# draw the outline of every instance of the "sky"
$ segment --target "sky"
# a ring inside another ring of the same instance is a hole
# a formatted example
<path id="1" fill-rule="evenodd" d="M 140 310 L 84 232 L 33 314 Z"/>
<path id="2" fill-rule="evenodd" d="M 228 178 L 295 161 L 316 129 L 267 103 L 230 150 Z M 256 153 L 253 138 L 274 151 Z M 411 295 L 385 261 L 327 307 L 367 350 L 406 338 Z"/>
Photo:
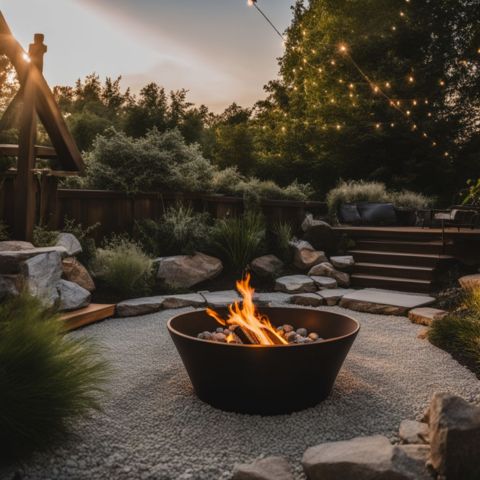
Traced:
<path id="1" fill-rule="evenodd" d="M 246 0 L 0 0 L 0 8 L 16 37 L 26 49 L 35 32 L 44 33 L 48 51 L 45 61 L 44 74 L 50 85 L 73 85 L 76 80 L 96 71 L 101 78 L 123 76 L 122 86 L 131 88 L 134 93 L 147 83 L 154 81 L 164 86 L 167 90 L 185 88 L 190 91 L 188 99 L 198 104 L 203 103 L 214 111 L 220 111 L 234 101 L 244 106 L 251 106 L 256 101 L 264 97 L 263 87 L 268 81 L 277 77 L 278 69 L 277 59 L 283 52 L 282 41 L 254 8 L 247 6 Z M 291 6 L 295 0 L 258 0 L 258 4 L 282 31 L 289 25 L 292 17 Z"/>

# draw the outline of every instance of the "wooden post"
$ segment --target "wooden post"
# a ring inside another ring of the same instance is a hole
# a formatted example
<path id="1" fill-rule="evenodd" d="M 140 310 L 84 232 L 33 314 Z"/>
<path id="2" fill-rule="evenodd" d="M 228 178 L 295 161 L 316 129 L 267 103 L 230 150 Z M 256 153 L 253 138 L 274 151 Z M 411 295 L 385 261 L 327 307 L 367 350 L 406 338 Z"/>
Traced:
<path id="1" fill-rule="evenodd" d="M 24 86 L 23 99 L 23 106 L 19 134 L 19 147 L 15 193 L 14 239 L 31 241 L 35 224 L 36 208 L 36 188 L 34 175 L 35 159 L 35 146 L 37 130 L 37 94 L 36 86 L 37 70 L 43 69 L 43 56 L 47 49 L 43 42 L 43 35 L 37 33 L 34 38 L 34 43 L 29 46 L 29 58 L 24 60 L 30 62 L 28 68 Z"/>

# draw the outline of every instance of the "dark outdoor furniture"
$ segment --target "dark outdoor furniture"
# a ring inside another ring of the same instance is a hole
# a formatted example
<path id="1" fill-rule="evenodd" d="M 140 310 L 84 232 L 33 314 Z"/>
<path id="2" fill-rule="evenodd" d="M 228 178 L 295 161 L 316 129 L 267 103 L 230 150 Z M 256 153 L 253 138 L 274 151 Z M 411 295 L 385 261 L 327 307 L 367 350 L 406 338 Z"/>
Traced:
<path id="1" fill-rule="evenodd" d="M 395 226 L 398 222 L 397 213 L 392 203 L 382 203 L 360 202 L 355 204 L 341 204 L 337 213 L 338 220 L 342 224 L 368 226 Z"/>
<path id="2" fill-rule="evenodd" d="M 445 210 L 424 210 L 419 212 L 420 226 L 425 227 L 438 228 L 442 228 L 442 229 L 451 227 L 459 229 L 463 228 L 468 228 L 472 229 L 480 227 L 480 210 L 476 209 L 465 208 L 460 206 L 456 206 Z"/>

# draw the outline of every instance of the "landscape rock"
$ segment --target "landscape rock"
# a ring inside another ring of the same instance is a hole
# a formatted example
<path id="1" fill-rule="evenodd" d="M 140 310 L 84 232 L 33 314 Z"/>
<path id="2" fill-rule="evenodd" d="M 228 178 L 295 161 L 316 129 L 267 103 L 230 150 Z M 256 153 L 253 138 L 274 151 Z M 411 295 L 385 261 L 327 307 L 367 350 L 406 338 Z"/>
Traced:
<path id="1" fill-rule="evenodd" d="M 408 453 L 403 447 L 394 447 L 386 437 L 379 435 L 368 437 L 358 437 L 351 440 L 326 443 L 307 449 L 303 456 L 302 464 L 309 480 L 421 480 L 429 478 L 423 461 L 418 459 L 419 455 L 415 456 L 413 452 Z"/>
<path id="2" fill-rule="evenodd" d="M 260 306 L 271 306 L 275 304 L 279 304 L 290 303 L 291 295 L 281 292 L 257 293 L 257 291 L 254 295 L 254 301 L 255 305 Z"/>
<path id="3" fill-rule="evenodd" d="M 480 407 L 470 404 L 461 398 L 447 393 L 436 393 L 432 399 L 429 411 L 429 418 L 431 454 L 430 460 L 433 467 L 439 474 L 449 479 L 469 479 L 480 478 Z"/>
<path id="4" fill-rule="evenodd" d="M 344 296 L 340 301 L 340 306 L 349 309 L 369 313 L 391 315 L 406 315 L 408 311 L 414 308 L 431 304 L 436 300 L 426 295 L 405 293 L 373 288 L 367 288 L 355 291 Z"/>
<path id="5" fill-rule="evenodd" d="M 278 278 L 275 283 L 275 291 L 281 291 L 287 293 L 302 293 L 315 292 L 317 288 L 313 280 L 309 276 L 303 275 L 291 275 Z"/>
<path id="6" fill-rule="evenodd" d="M 279 258 L 274 255 L 264 255 L 266 256 L 259 257 L 255 259 L 250 263 L 250 267 L 253 272 L 262 277 L 272 277 L 279 273 L 284 268 L 284 264 Z"/>
<path id="7" fill-rule="evenodd" d="M 291 296 L 290 302 L 293 304 L 304 306 L 318 307 L 324 303 L 324 300 L 318 294 L 314 293 L 305 293 L 303 294 L 296 294 Z"/>
<path id="8" fill-rule="evenodd" d="M 7 251 L 12 251 L 31 250 L 35 248 L 33 244 L 29 242 L 12 240 L 13 241 L 1 241 L 0 244 L 0 252 Z"/>
<path id="9" fill-rule="evenodd" d="M 63 247 L 56 246 L 54 247 L 46 247 L 29 249 L 25 249 L 9 251 L 5 250 L 0 252 L 0 274 L 15 274 L 20 272 L 22 263 L 29 259 L 43 254 L 56 253 L 63 257 L 66 256 L 66 249 Z"/>
<path id="10" fill-rule="evenodd" d="M 472 289 L 480 287 L 480 273 L 476 273 L 478 274 L 474 274 L 463 276 L 458 280 L 459 283 L 463 289 Z"/>
<path id="11" fill-rule="evenodd" d="M 339 286 L 338 285 L 336 280 L 332 278 L 323 276 L 311 276 L 312 280 L 314 281 L 318 288 L 322 290 L 329 289 L 335 289 Z"/>
<path id="12" fill-rule="evenodd" d="M 22 290 L 24 281 L 23 280 L 23 276 L 19 275 L 0 275 L 0 300 L 8 296 L 18 296 Z"/>
<path id="13" fill-rule="evenodd" d="M 184 255 L 160 258 L 158 261 L 158 269 L 157 278 L 164 281 L 170 286 L 178 288 L 189 288 L 204 281 L 214 278 L 222 272 L 223 268 L 222 262 L 218 259 L 201 253 L 196 253 L 190 256 Z"/>
<path id="14" fill-rule="evenodd" d="M 355 263 L 354 258 L 353 256 L 334 256 L 330 257 L 330 262 L 336 269 L 343 270 L 351 270 L 353 267 Z"/>
<path id="15" fill-rule="evenodd" d="M 428 443 L 429 428 L 427 423 L 420 422 L 411 420 L 405 420 L 401 422 L 399 430 L 399 436 L 402 443 L 409 444 L 424 444 Z"/>
<path id="16" fill-rule="evenodd" d="M 327 262 L 323 262 L 311 268 L 307 275 L 314 276 L 318 276 L 329 277 L 335 279 L 339 286 L 344 287 L 348 287 L 350 284 L 350 277 L 347 273 L 336 270 L 331 263 Z"/>
<path id="17" fill-rule="evenodd" d="M 424 340 L 428 338 L 430 328 L 428 327 L 424 327 L 426 328 L 422 328 L 417 334 L 417 338 L 421 340 Z"/>
<path id="18" fill-rule="evenodd" d="M 208 306 L 212 308 L 221 308 L 226 307 L 236 302 L 240 302 L 242 299 L 238 293 L 234 290 L 227 290 L 229 291 L 206 292 L 198 292 L 205 300 Z"/>
<path id="19" fill-rule="evenodd" d="M 131 317 L 150 314 L 150 313 L 154 313 L 162 309 L 163 304 L 166 298 L 162 296 L 155 296 L 153 297 L 149 297 L 127 300 L 120 303 L 116 307 L 116 312 L 117 316 L 122 317 Z"/>
<path id="20" fill-rule="evenodd" d="M 323 221 L 313 219 L 309 223 L 306 218 L 302 227 L 306 229 L 303 238 L 313 246 L 317 250 L 330 252 L 335 249 L 337 242 L 337 238 L 335 233 L 329 224 Z"/>
<path id="21" fill-rule="evenodd" d="M 56 287 L 60 298 L 59 309 L 63 311 L 68 311 L 83 308 L 89 305 L 91 300 L 91 293 L 77 284 L 63 279 L 58 282 Z"/>
<path id="22" fill-rule="evenodd" d="M 188 307 L 201 307 L 205 305 L 205 299 L 199 294 L 194 293 L 192 294 L 188 294 L 170 295 L 165 297 L 163 304 L 163 308 L 168 309 L 174 309 Z"/>
<path id="23" fill-rule="evenodd" d="M 356 291 L 352 289 L 337 288 L 335 289 L 320 290 L 318 293 L 324 300 L 328 306 L 333 306 L 337 305 L 340 300 L 346 295 Z"/>
<path id="24" fill-rule="evenodd" d="M 422 444 L 415 445 L 401 445 L 395 447 L 395 454 L 396 452 L 395 463 L 397 464 L 397 468 L 402 469 L 410 475 L 410 478 L 417 480 L 432 480 L 432 474 L 430 470 L 429 460 L 430 454 L 430 446 Z"/>
<path id="25" fill-rule="evenodd" d="M 58 237 L 56 242 L 56 246 L 64 247 L 66 250 L 68 256 L 74 256 L 80 254 L 82 251 L 82 247 L 79 241 L 73 234 L 69 233 L 60 233 Z"/>
<path id="26" fill-rule="evenodd" d="M 306 249 L 300 250 L 295 250 L 294 254 L 294 258 L 293 262 L 295 267 L 302 271 L 306 271 L 315 265 L 326 261 L 327 259 L 323 251 L 319 251 Z"/>
<path id="27" fill-rule="evenodd" d="M 77 284 L 83 288 L 91 292 L 95 290 L 95 284 L 91 276 L 85 267 L 76 259 L 74 257 L 70 257 L 63 260 L 62 262 L 63 274 L 66 280 Z"/>
<path id="28" fill-rule="evenodd" d="M 50 252 L 34 256 L 25 261 L 21 265 L 21 272 L 25 280 L 25 289 L 32 295 L 38 298 L 48 307 L 53 306 L 59 298 L 59 294 L 56 287 L 60 280 L 63 272 L 62 267 L 62 255 L 57 251 Z"/>
<path id="29" fill-rule="evenodd" d="M 430 327 L 434 321 L 439 320 L 446 316 L 448 312 L 439 309 L 427 307 L 419 307 L 409 311 L 408 317 L 412 323 L 413 323 Z"/>
<path id="30" fill-rule="evenodd" d="M 288 460 L 283 457 L 274 456 L 261 459 L 249 464 L 239 464 L 235 465 L 232 480 L 293 480 L 293 475 Z"/>

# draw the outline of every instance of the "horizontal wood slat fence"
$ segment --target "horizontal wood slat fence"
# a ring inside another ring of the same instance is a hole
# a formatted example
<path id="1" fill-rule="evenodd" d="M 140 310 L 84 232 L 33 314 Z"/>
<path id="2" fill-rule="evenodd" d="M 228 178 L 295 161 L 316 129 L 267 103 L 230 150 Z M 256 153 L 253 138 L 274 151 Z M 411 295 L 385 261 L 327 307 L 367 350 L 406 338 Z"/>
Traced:
<path id="1" fill-rule="evenodd" d="M 242 198 L 208 194 L 162 193 L 129 194 L 122 192 L 87 190 L 72 190 L 60 189 L 56 190 L 52 186 L 56 179 L 46 176 L 39 178 L 37 195 L 38 195 L 37 223 L 42 223 L 52 229 L 61 229 L 65 218 L 72 219 L 86 227 L 98 223 L 99 227 L 95 231 L 95 239 L 99 241 L 113 233 L 132 232 L 136 221 L 144 219 L 160 220 L 166 209 L 179 203 L 191 206 L 195 211 L 208 212 L 215 218 L 222 218 L 239 215 L 245 210 L 245 203 Z M 288 221 L 296 231 L 299 227 L 307 212 L 316 215 L 326 215 L 327 209 L 325 202 L 311 201 L 264 200 L 259 204 L 269 225 L 278 221 Z M 14 176 L 0 178 L 0 217 L 8 226 L 13 224 L 13 188 Z"/>

